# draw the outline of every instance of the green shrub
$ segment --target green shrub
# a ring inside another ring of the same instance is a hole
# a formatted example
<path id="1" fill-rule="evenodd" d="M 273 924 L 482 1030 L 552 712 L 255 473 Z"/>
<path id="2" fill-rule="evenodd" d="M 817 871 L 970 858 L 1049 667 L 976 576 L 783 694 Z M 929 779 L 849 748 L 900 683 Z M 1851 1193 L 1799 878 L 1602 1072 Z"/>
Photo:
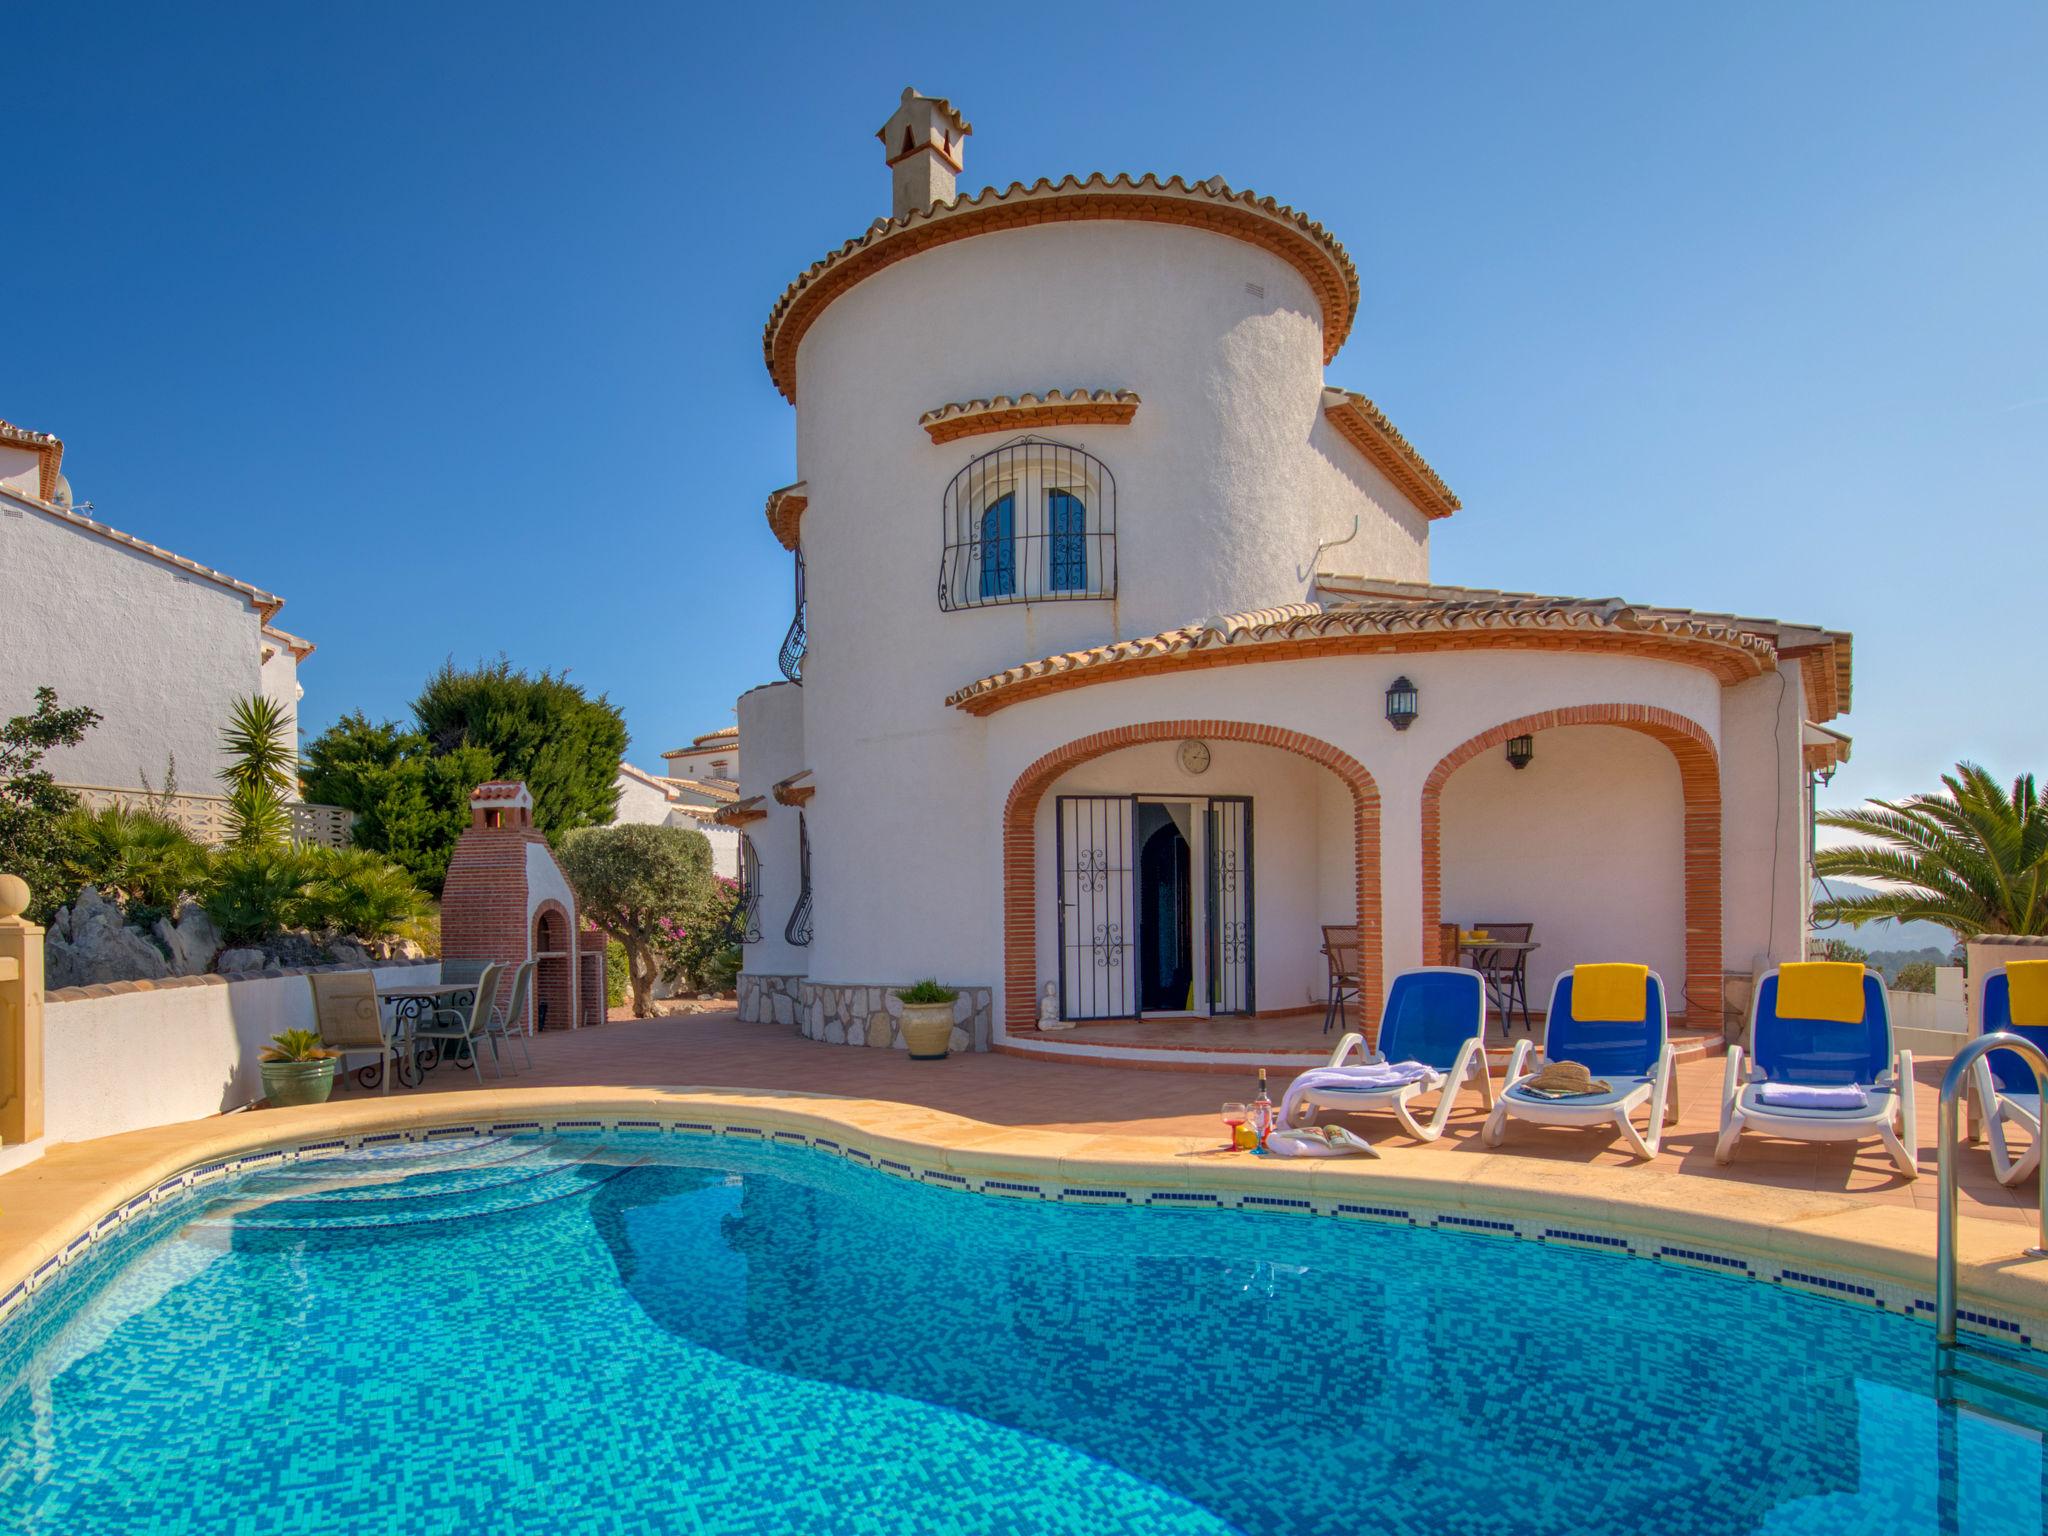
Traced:
<path id="1" fill-rule="evenodd" d="M 296 916 L 299 923 L 312 929 L 335 930 L 362 941 L 399 936 L 411 921 L 424 915 L 428 902 L 408 873 L 378 854 L 365 849 L 320 847 L 306 850 L 308 878 L 303 888 Z"/>
<path id="2" fill-rule="evenodd" d="M 919 1005 L 948 1004 L 954 1002 L 959 995 L 957 990 L 940 984 L 933 978 L 927 978 L 897 990 L 896 995 L 904 1004 Z"/>
<path id="3" fill-rule="evenodd" d="M 279 843 L 227 848 L 215 856 L 211 883 L 201 902 L 228 945 L 246 944 L 297 923 L 301 914 L 302 890 L 314 873 L 307 851 L 294 844 Z"/>
<path id="4" fill-rule="evenodd" d="M 624 1006 L 630 990 L 630 977 L 628 956 L 625 946 L 615 938 L 609 938 L 606 947 L 606 1001 L 608 1011 Z"/>
<path id="5" fill-rule="evenodd" d="M 584 918 L 625 945 L 635 1015 L 650 1016 L 652 986 L 663 970 L 662 947 L 668 936 L 664 924 L 685 920 L 699 909 L 715 886 L 710 873 L 710 846 L 703 834 L 690 829 L 625 823 L 617 826 L 575 829 L 566 835 L 556 856 Z"/>
<path id="6" fill-rule="evenodd" d="M 31 892 L 28 919 L 41 924 L 76 892 L 65 892 L 60 872 L 65 845 L 65 820 L 78 806 L 75 795 L 55 784 L 52 772 L 42 767 L 42 757 L 53 748 L 77 745 L 102 716 L 82 705 L 60 709 L 55 689 L 43 685 L 35 690 L 35 712 L 0 721 L 0 869 L 26 880 Z"/>
<path id="7" fill-rule="evenodd" d="M 210 852 L 168 818 L 111 805 L 98 811 L 75 810 L 66 820 L 63 829 L 66 845 L 62 866 L 65 892 L 72 893 L 89 884 L 115 896 L 128 908 L 142 907 L 165 912 L 174 910 L 182 896 L 202 891 L 208 883 Z"/>
<path id="8" fill-rule="evenodd" d="M 655 945 L 662 979 L 693 991 L 723 991 L 731 988 L 743 962 L 738 938 L 741 921 L 741 892 L 737 881 L 715 877 L 677 913 L 660 920 Z"/>
<path id="9" fill-rule="evenodd" d="M 1936 966 L 1930 961 L 1918 961 L 1908 963 L 1900 967 L 1893 985 L 1894 989 L 1902 992 L 1931 993 L 1935 991 L 1936 981 Z"/>

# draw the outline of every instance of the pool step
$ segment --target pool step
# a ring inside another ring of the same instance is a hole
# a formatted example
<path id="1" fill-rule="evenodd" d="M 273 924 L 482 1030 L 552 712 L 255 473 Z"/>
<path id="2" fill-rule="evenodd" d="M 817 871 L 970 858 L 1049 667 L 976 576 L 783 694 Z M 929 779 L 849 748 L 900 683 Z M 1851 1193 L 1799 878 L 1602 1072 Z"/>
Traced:
<path id="1" fill-rule="evenodd" d="M 467 1148 L 452 1156 L 358 1162 L 342 1170 L 327 1165 L 262 1175 L 236 1199 L 192 1223 L 194 1229 L 235 1232 L 285 1232 L 413 1226 L 525 1209 L 584 1192 L 629 1166 L 591 1156 L 588 1150 L 536 1143 L 515 1143 L 523 1154 L 488 1156 Z M 333 1179 L 307 1187 L 306 1173 Z"/>

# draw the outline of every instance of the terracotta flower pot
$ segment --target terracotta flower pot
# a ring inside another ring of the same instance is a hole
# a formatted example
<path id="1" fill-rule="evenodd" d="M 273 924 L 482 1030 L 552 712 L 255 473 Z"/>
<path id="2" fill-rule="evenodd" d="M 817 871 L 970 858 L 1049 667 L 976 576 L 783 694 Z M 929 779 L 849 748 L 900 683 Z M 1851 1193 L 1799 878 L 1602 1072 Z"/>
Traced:
<path id="1" fill-rule="evenodd" d="M 901 1027 L 910 1058 L 914 1060 L 943 1060 L 949 1053 L 951 1036 L 954 1026 L 954 1003 L 947 1002 L 927 1004 L 903 1004 L 901 1015 Z"/>
<path id="2" fill-rule="evenodd" d="M 319 1060 L 267 1062 L 260 1063 L 265 1097 L 272 1107 L 314 1104 L 327 1102 L 334 1084 L 340 1058 L 331 1057 Z"/>

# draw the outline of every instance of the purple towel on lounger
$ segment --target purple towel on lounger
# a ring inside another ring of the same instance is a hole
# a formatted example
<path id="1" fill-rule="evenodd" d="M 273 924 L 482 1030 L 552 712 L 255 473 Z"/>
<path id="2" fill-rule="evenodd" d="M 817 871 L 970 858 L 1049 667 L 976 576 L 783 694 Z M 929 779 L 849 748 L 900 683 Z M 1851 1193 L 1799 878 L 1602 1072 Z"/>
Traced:
<path id="1" fill-rule="evenodd" d="M 1832 1110 L 1856 1110 L 1868 1107 L 1868 1094 L 1860 1085 L 1811 1085 L 1768 1081 L 1759 1088 L 1758 1099 L 1761 1104 L 1773 1107 Z"/>

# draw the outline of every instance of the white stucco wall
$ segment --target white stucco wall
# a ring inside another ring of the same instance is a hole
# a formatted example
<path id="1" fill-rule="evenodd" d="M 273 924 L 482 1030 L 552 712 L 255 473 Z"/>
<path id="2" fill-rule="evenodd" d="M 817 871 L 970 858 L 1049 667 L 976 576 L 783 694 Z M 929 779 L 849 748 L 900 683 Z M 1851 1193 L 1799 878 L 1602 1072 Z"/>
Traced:
<path id="1" fill-rule="evenodd" d="M 664 755 L 661 772 L 665 776 L 698 780 L 722 779 L 736 781 L 739 776 L 741 756 L 736 740 L 714 746 L 692 749 L 678 755 Z"/>
<path id="2" fill-rule="evenodd" d="M 1550 653 L 1448 653 L 1360 656 L 1211 669 L 1090 687 L 1018 705 L 988 717 L 981 829 L 967 844 L 979 851 L 951 904 L 924 903 L 907 882 L 900 895 L 927 928 L 986 957 L 981 961 L 1000 981 L 1000 822 L 1003 803 L 1018 774 L 1046 752 L 1094 732 L 1152 720 L 1207 718 L 1266 724 L 1316 737 L 1357 758 L 1373 776 L 1380 794 L 1383 959 L 1388 971 L 1419 963 L 1422 954 L 1420 804 L 1421 787 L 1440 759 L 1475 735 L 1522 715 L 1581 704 L 1651 704 L 1700 723 L 1712 740 L 1719 728 L 1720 685 L 1711 675 L 1688 666 L 1625 657 Z M 1421 692 L 1421 717 L 1404 733 L 1384 721 L 1384 689 L 1397 674 L 1406 674 Z M 1334 913 L 1350 908 L 1337 870 L 1318 873 L 1319 909 Z M 1632 875 L 1631 886 L 1662 880 L 1661 870 Z M 1537 736 L 1538 754 L 1556 731 Z"/>
<path id="3" fill-rule="evenodd" d="M 669 821 L 672 807 L 666 792 L 628 774 L 621 772 L 615 775 L 614 784 L 618 796 L 612 821 L 613 825 L 622 824 L 666 825 Z"/>
<path id="4" fill-rule="evenodd" d="M 1803 958 L 1812 891 L 1807 876 L 1808 808 L 1800 741 L 1805 699 L 1797 662 L 1725 691 L 1723 703 L 1723 932 L 1727 968 L 1737 972 Z"/>
<path id="5" fill-rule="evenodd" d="M 761 939 L 744 947 L 743 970 L 756 975 L 801 975 L 809 972 L 812 950 L 787 944 L 785 930 L 798 891 L 799 851 L 798 810 L 775 803 L 769 795 L 770 785 L 805 768 L 805 690 L 787 682 L 758 687 L 741 696 L 738 706 L 742 735 L 748 745 L 740 786 L 743 799 L 762 795 L 766 819 L 748 823 L 743 832 L 753 841 L 760 864 L 761 898 L 757 918 Z M 827 801 L 827 791 L 822 788 L 814 804 Z M 812 827 L 815 852 L 816 825 Z"/>
<path id="6" fill-rule="evenodd" d="M 39 451 L 10 445 L 0 445 L 0 488 L 12 489 L 32 497 L 41 498 L 41 476 L 42 455 Z"/>
<path id="7" fill-rule="evenodd" d="M 1253 246 L 1192 229 L 1101 222 L 1047 226 L 980 237 L 899 262 L 838 298 L 808 332 L 799 353 L 798 468 L 811 493 L 801 530 L 808 564 L 809 637 L 804 705 L 806 741 L 821 790 L 811 829 L 819 901 L 835 915 L 812 946 L 814 978 L 861 980 L 929 973 L 931 948 L 955 944 L 956 923 L 918 931 L 887 903 L 863 897 L 879 856 L 916 869 L 931 908 L 987 913 L 986 861 L 964 843 L 984 811 L 979 725 L 942 705 L 960 684 L 1026 658 L 1179 625 L 1212 614 L 1304 599 L 1315 545 L 1361 527 L 1337 564 L 1383 576 L 1425 577 L 1427 523 L 1322 422 L 1321 319 L 1306 284 L 1290 266 Z M 1002 437 L 931 444 L 916 419 L 943 402 L 1059 386 L 1131 388 L 1144 400 L 1131 425 L 1046 430 L 1045 436 L 1095 453 L 1116 477 L 1117 597 L 940 612 L 934 590 L 943 541 L 941 507 L 948 481 Z M 993 975 L 985 968 L 938 965 L 947 975 Z"/>
<path id="8" fill-rule="evenodd" d="M 248 597 L 0 497 L 0 713 L 19 713 L 31 708 L 34 688 L 45 683 L 57 688 L 62 705 L 90 705 L 105 717 L 80 745 L 51 752 L 45 763 L 60 781 L 126 788 L 161 787 L 168 758 L 175 756 L 179 786 L 188 793 L 215 794 L 221 757 L 217 740 L 235 702 L 261 690 L 259 617 Z"/>
<path id="9" fill-rule="evenodd" d="M 1451 776 L 1442 793 L 1443 920 L 1467 927 L 1493 921 L 1533 923 L 1538 950 L 1528 958 L 1528 997 L 1533 1011 L 1545 1009 L 1554 977 L 1574 964 L 1613 961 L 1648 964 L 1663 977 L 1675 999 L 1684 982 L 1683 796 L 1676 761 L 1663 745 L 1636 732 L 1614 727 L 1568 727 L 1538 734 L 1530 766 L 1516 771 L 1499 748 L 1479 754 Z"/>
<path id="10" fill-rule="evenodd" d="M 528 843 L 525 852 L 527 904 L 527 933 L 532 935 L 536 917 L 541 907 L 550 900 L 558 902 L 568 915 L 568 931 L 565 937 L 573 954 L 579 927 L 576 902 L 573 893 L 549 849 L 542 843 Z"/>
<path id="11" fill-rule="evenodd" d="M 1177 740 L 1126 749 L 1089 761 L 1058 779 L 1039 806 L 1037 818 L 1038 913 L 1037 942 L 1040 983 L 1058 978 L 1057 918 L 1052 894 L 1057 890 L 1055 820 L 1059 795 L 1135 794 L 1178 797 L 1247 796 L 1252 799 L 1252 856 L 1256 1009 L 1263 1013 L 1322 1004 L 1327 970 L 1320 953 L 1322 923 L 1350 923 L 1354 910 L 1351 799 L 1333 775 L 1295 754 L 1246 743 L 1212 742 L 1210 770 L 1195 776 L 1180 768 Z M 1203 870 L 1192 870 L 1196 902 L 1202 901 Z M 1323 904 L 1326 891 L 1343 887 L 1334 907 Z"/>
<path id="12" fill-rule="evenodd" d="M 299 709 L 302 692 L 298 679 L 298 660 L 289 649 L 272 640 L 261 639 L 259 653 L 259 690 L 285 710 L 287 738 L 297 751 L 303 751 L 304 744 L 299 735 Z"/>
<path id="13" fill-rule="evenodd" d="M 274 1034 L 293 1028 L 317 1029 L 308 977 L 296 975 L 120 992 L 104 997 L 50 1000 L 45 1007 L 46 1142 L 75 1141 L 201 1118 L 244 1106 L 262 1097 L 259 1054 Z M 379 986 L 432 982 L 440 974 L 437 965 L 377 968 Z M 369 1065 L 366 1055 L 348 1058 L 345 1067 Z"/>

